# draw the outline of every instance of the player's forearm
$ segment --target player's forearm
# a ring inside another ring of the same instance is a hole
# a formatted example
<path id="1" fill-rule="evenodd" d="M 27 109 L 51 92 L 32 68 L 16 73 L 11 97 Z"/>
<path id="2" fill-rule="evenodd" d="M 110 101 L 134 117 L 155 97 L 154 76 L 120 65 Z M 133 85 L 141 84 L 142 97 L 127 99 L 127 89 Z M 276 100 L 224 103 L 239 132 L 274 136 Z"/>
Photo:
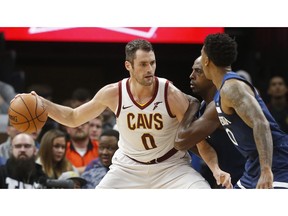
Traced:
<path id="1" fill-rule="evenodd" d="M 73 115 L 73 109 L 69 107 L 64 106 L 57 104 L 54 103 L 46 99 L 41 98 L 43 100 L 45 105 L 48 112 L 48 116 L 59 123 L 66 126 L 70 127 L 74 127 L 78 126 L 76 122 L 73 120 L 75 119 Z"/>
<path id="2" fill-rule="evenodd" d="M 201 142 L 197 144 L 197 146 L 199 153 L 201 157 L 207 165 L 212 172 L 213 173 L 214 173 L 220 169 L 219 167 L 217 154 L 213 147 L 212 147 L 205 141 L 201 141 Z"/>
<path id="3" fill-rule="evenodd" d="M 259 161 L 261 168 L 261 170 L 269 168 L 270 170 L 272 165 L 273 146 L 273 142 L 270 127 L 268 121 L 263 121 L 265 122 L 259 122 L 255 124 L 254 123 L 253 132 L 255 141 L 259 156 Z"/>

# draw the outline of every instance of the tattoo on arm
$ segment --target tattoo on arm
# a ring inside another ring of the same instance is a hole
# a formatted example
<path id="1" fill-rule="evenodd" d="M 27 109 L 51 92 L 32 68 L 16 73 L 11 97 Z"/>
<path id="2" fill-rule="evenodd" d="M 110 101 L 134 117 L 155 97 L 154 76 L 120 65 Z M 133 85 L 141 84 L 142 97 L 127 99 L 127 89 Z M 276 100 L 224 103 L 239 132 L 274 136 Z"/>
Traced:
<path id="1" fill-rule="evenodd" d="M 226 106 L 233 109 L 238 115 L 249 127 L 253 129 L 254 140 L 258 151 L 261 168 L 265 166 L 271 166 L 272 162 L 273 142 L 269 123 L 266 118 L 263 112 L 252 91 L 249 86 L 244 83 L 231 83 L 231 85 L 229 84 L 224 88 L 222 88 L 221 97 Z"/>

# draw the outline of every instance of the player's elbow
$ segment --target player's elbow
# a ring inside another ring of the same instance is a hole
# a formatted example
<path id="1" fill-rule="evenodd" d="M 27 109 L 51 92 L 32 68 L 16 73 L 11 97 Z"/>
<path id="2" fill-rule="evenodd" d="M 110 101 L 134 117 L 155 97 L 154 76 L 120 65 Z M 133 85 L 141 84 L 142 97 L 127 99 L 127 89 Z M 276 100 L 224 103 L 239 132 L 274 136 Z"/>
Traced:
<path id="1" fill-rule="evenodd" d="M 189 142 L 188 142 L 184 140 L 175 140 L 174 144 L 174 148 L 178 150 L 187 150 L 191 148 L 196 146 L 196 144 Z"/>
<path id="2" fill-rule="evenodd" d="M 178 142 L 175 141 L 174 146 L 175 149 L 179 150 L 183 150 L 182 147 L 182 145 Z"/>
<path id="3" fill-rule="evenodd" d="M 181 151 L 182 149 L 182 151 L 187 149 L 183 148 L 183 147 L 184 146 L 175 144 L 174 147 L 176 149 Z"/>

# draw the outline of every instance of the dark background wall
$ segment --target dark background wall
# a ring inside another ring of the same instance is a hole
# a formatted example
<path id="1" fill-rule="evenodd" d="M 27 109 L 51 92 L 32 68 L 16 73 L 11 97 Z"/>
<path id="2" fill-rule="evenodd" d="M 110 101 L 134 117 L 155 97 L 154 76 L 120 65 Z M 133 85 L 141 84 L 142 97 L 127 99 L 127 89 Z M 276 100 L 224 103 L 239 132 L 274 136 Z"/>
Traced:
<path id="1" fill-rule="evenodd" d="M 73 90 L 78 87 L 84 87 L 89 89 L 93 94 L 103 86 L 108 83 L 115 82 L 129 75 L 124 66 L 125 52 L 124 54 L 125 43 L 94 43 L 52 42 L 26 42 L 6 41 L 6 48 L 16 52 L 16 60 L 15 64 L 18 71 L 22 70 L 24 75 L 25 82 L 21 85 L 16 87 L 19 92 L 25 92 L 29 85 L 37 83 L 50 85 L 53 89 L 53 101 L 60 102 L 70 97 Z M 244 69 L 250 73 L 254 84 L 260 91 L 265 99 L 266 90 L 269 78 L 276 74 L 284 76 L 288 83 L 288 28 L 225 28 L 225 32 L 235 37 L 238 44 L 238 49 L 239 53 L 237 61 L 233 66 L 234 70 Z M 156 75 L 170 79 L 174 84 L 186 93 L 190 93 L 189 82 L 189 77 L 193 62 L 200 54 L 202 44 L 153 44 L 156 55 L 157 63 Z M 9 76 L 9 82 L 17 82 L 17 78 Z"/>

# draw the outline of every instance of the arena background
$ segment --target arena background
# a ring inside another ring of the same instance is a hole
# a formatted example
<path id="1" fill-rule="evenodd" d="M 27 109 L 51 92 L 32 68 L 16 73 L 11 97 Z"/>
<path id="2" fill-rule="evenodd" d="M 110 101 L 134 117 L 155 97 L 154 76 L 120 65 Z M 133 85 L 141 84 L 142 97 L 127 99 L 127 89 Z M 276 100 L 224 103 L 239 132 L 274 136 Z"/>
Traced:
<path id="1" fill-rule="evenodd" d="M 16 51 L 16 60 L 15 65 L 18 71 L 24 71 L 24 76 L 25 83 L 16 90 L 25 92 L 27 87 L 33 84 L 49 84 L 53 89 L 53 101 L 57 102 L 61 102 L 65 99 L 70 97 L 72 90 L 78 87 L 84 87 L 90 89 L 93 94 L 100 88 L 106 84 L 117 81 L 129 75 L 124 66 L 125 54 L 124 49 L 126 43 L 113 43 L 109 42 L 105 43 L 93 42 L 53 42 L 19 41 L 6 41 L 6 49 Z M 288 28 L 254 28 L 224 28 L 225 32 L 235 37 L 238 43 L 238 49 L 239 53 L 237 61 L 233 65 L 233 71 L 242 69 L 248 71 L 252 77 L 253 83 L 258 89 L 265 100 L 266 98 L 266 90 L 269 78 L 274 75 L 282 75 L 288 82 Z M 202 44 L 176 43 L 153 43 L 154 49 L 156 54 L 157 66 L 156 75 L 170 79 L 175 85 L 185 92 L 191 94 L 189 86 L 189 77 L 193 62 L 200 54 Z"/>

